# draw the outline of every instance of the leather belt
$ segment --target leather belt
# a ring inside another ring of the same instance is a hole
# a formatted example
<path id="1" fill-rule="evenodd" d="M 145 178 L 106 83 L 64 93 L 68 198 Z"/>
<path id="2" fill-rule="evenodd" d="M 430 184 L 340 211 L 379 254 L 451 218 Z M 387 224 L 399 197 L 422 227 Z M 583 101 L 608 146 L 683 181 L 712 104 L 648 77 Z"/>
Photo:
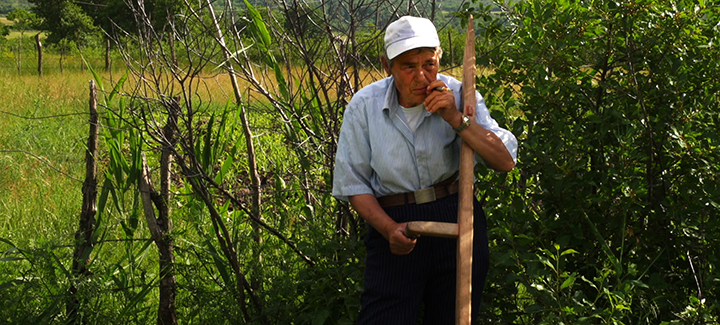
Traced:
<path id="1" fill-rule="evenodd" d="M 459 187 L 456 173 L 451 177 L 441 182 L 430 187 L 410 192 L 403 193 L 380 197 L 377 199 L 381 207 L 389 207 L 410 204 L 420 204 L 432 202 L 444 197 L 457 193 Z"/>

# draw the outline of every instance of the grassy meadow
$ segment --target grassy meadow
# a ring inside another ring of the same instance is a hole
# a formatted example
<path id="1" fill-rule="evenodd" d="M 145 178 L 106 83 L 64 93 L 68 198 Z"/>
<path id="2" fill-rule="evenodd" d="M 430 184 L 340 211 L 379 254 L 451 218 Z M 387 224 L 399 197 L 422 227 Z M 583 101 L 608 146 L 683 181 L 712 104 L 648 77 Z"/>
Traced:
<path id="1" fill-rule="evenodd" d="M 38 76 L 31 64 L 24 64 L 19 76 L 12 60 L 0 60 L 0 100 L 3 104 L 0 115 L 0 237 L 13 241 L 16 245 L 23 246 L 39 240 L 50 240 L 71 245 L 82 200 L 81 188 L 84 177 L 84 154 L 88 133 L 88 123 L 89 81 L 95 78 L 89 69 L 79 69 L 82 60 L 78 57 L 67 57 L 65 72 L 59 72 L 58 56 L 52 54 L 46 62 L 43 78 Z M 232 90 L 228 76 L 207 74 L 197 92 L 202 94 L 202 100 L 222 108 L 232 95 Z M 115 68 L 111 73 L 99 73 L 105 87 L 110 88 L 125 72 Z M 132 76 L 124 88 L 133 89 Z M 100 60 L 96 60 L 96 66 L 102 67 Z"/>
<path id="2" fill-rule="evenodd" d="M 79 214 L 83 173 L 83 159 L 84 140 L 87 136 L 87 112 L 82 110 L 87 107 L 87 89 L 89 73 L 70 73 L 49 78 L 40 78 L 36 76 L 18 76 L 12 73 L 4 73 L 0 78 L 0 100 L 3 104 L 0 115 L 0 201 L 0 238 L 4 238 L 22 246 L 31 245 L 38 241 L 51 241 L 71 245 L 74 225 L 71 220 Z"/>

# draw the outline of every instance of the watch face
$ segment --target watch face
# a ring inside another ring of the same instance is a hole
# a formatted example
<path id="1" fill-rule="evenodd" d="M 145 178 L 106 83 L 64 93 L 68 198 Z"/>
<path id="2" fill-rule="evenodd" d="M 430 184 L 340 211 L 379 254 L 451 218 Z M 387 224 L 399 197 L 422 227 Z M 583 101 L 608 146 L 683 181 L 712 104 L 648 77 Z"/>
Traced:
<path id="1" fill-rule="evenodd" d="M 470 126 L 470 117 L 468 116 L 463 116 L 462 121 L 462 123 L 454 130 L 458 133 L 462 132 L 464 130 L 468 127 Z"/>

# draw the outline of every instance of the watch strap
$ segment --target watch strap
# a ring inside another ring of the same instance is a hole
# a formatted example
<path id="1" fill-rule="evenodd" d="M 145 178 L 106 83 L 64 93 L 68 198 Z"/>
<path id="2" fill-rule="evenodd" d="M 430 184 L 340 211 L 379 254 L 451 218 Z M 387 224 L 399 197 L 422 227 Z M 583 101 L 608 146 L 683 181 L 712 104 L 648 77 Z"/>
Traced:
<path id="1" fill-rule="evenodd" d="M 458 133 L 462 132 L 463 131 L 469 127 L 471 123 L 470 117 L 466 116 L 463 116 L 461 124 L 456 128 L 454 128 L 455 132 Z"/>

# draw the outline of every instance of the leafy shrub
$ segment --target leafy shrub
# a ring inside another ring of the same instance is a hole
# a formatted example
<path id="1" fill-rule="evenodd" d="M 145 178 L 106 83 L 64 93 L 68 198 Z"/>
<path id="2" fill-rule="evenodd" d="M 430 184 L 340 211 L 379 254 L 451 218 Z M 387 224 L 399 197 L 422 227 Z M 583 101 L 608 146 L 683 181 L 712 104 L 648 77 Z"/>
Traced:
<path id="1" fill-rule="evenodd" d="M 488 56 L 495 73 L 480 78 L 481 88 L 502 122 L 506 120 L 521 141 L 518 168 L 506 177 L 487 173 L 480 185 L 490 211 L 493 260 L 484 314 L 498 322 L 553 323 L 607 323 L 652 324 L 676 321 L 698 323 L 714 322 L 717 318 L 717 304 L 708 298 L 717 297 L 715 264 L 719 262 L 711 247 L 718 245 L 718 195 L 720 191 L 718 144 L 719 78 L 717 33 L 720 10 L 715 6 L 683 0 L 667 2 L 649 1 L 624 2 L 604 1 L 524 1 L 507 9 L 508 25 L 496 35 L 509 41 Z"/>

